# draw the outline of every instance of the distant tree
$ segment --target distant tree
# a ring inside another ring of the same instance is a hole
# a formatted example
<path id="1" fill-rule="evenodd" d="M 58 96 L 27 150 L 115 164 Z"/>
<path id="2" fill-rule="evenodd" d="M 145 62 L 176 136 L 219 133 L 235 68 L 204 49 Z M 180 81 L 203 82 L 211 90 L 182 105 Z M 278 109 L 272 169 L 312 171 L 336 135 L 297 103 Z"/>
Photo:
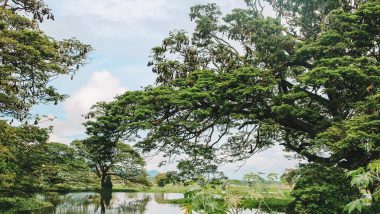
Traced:
<path id="1" fill-rule="evenodd" d="M 23 153 L 23 156 L 18 159 L 20 166 L 24 173 L 24 175 L 31 179 L 30 182 L 36 184 L 35 186 L 45 191 L 66 191 L 73 187 L 95 185 L 95 179 L 91 175 L 90 169 L 84 159 L 77 154 L 75 150 L 67 145 L 58 143 L 44 143 L 34 147 L 29 151 Z"/>
<path id="2" fill-rule="evenodd" d="M 43 129 L 30 125 L 25 125 L 14 127 L 8 124 L 4 121 L 0 121 L 0 192 L 5 195 L 32 193 L 40 191 L 48 191 L 67 190 L 72 186 L 80 186 L 92 184 L 89 168 L 84 160 L 78 156 L 74 149 L 66 145 L 58 143 L 52 143 L 48 142 L 48 129 Z"/>
<path id="3" fill-rule="evenodd" d="M 251 187 L 253 187 L 255 185 L 265 183 L 265 179 L 259 174 L 261 173 L 256 173 L 250 172 L 252 173 L 248 173 L 243 176 L 243 181 L 244 181 Z"/>
<path id="4" fill-rule="evenodd" d="M 167 185 L 166 173 L 161 173 L 157 174 L 154 178 L 154 182 L 160 187 L 165 187 L 163 186 Z"/>
<path id="5" fill-rule="evenodd" d="M 0 182 L 0 192 L 5 195 L 23 192 L 32 192 L 37 191 L 39 182 L 38 178 L 33 178 L 30 173 L 31 171 L 39 169 L 42 165 L 36 165 L 25 167 L 24 164 L 28 163 L 25 158 L 32 154 L 32 150 L 41 145 L 46 143 L 48 138 L 48 129 L 41 129 L 32 125 L 23 125 L 16 127 L 9 125 L 6 121 L 0 120 L 0 177 L 2 178 Z M 38 154 L 34 158 L 39 159 Z"/>
<path id="6" fill-rule="evenodd" d="M 269 173 L 267 176 L 268 181 L 271 183 L 275 182 L 278 178 L 278 174 L 276 173 Z"/>
<path id="7" fill-rule="evenodd" d="M 218 166 L 213 164 L 210 164 L 206 161 L 196 160 L 198 161 L 189 161 L 183 160 L 178 163 L 177 167 L 178 171 L 176 174 L 177 174 L 177 180 L 183 183 L 195 181 L 194 182 L 200 181 L 203 182 L 203 181 L 208 182 L 224 179 L 226 178 L 224 174 L 218 170 Z"/>
<path id="8" fill-rule="evenodd" d="M 108 147 L 104 143 L 93 137 L 80 141 L 74 141 L 73 145 L 79 154 L 85 159 L 92 170 L 100 178 L 100 184 L 103 189 L 112 189 L 112 175 L 126 182 L 148 185 L 147 174 L 144 168 L 145 162 L 143 158 L 130 146 L 124 143 L 117 143 L 115 147 Z"/>

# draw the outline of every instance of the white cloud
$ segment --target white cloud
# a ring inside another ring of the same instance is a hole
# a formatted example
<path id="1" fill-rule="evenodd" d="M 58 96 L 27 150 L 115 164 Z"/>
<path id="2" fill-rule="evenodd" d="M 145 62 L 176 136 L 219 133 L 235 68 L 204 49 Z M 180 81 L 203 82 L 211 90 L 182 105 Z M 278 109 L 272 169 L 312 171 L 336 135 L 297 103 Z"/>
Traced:
<path id="1" fill-rule="evenodd" d="M 105 20 L 114 21 L 118 21 L 122 20 L 128 22 L 135 22 L 136 20 L 143 19 L 160 18 L 164 16 L 169 16 L 166 10 L 174 4 L 169 4 L 170 0 L 143 0 L 145 1 L 137 0 L 106 0 L 108 1 L 100 0 L 86 0 L 76 1 L 68 0 L 69 3 L 63 4 L 64 8 L 68 11 L 74 14 L 80 14 L 93 15 Z M 87 8 L 84 11 L 83 8 Z"/>
<path id="2" fill-rule="evenodd" d="M 84 121 L 83 115 L 87 113 L 94 104 L 101 101 L 109 101 L 113 99 L 116 95 L 121 94 L 126 91 L 126 88 L 122 87 L 119 80 L 113 76 L 111 72 L 107 71 L 102 71 L 93 73 L 88 82 L 78 90 L 73 93 L 63 104 L 64 111 L 66 116 L 65 119 L 62 119 L 54 121 L 50 125 L 54 126 L 53 134 L 52 132 L 50 141 L 56 141 L 64 143 L 70 143 L 76 137 L 84 134 L 84 127 L 81 125 Z"/>
<path id="3" fill-rule="evenodd" d="M 103 55 L 108 55 L 118 56 L 121 54 L 129 58 L 132 57 L 142 59 L 145 63 L 151 48 L 159 44 L 163 38 L 165 38 L 170 31 L 177 29 L 184 29 L 190 31 L 193 29 L 194 23 L 190 21 L 188 14 L 192 5 L 216 2 L 212 0 L 106 0 L 68 0 L 62 1 L 46 0 L 56 15 L 56 19 L 54 22 L 48 21 L 43 23 L 42 27 L 48 34 L 58 38 L 76 37 L 85 42 L 94 46 L 97 51 Z M 229 12 L 234 8 L 245 7 L 244 0 L 225 0 L 217 2 L 224 12 Z"/>

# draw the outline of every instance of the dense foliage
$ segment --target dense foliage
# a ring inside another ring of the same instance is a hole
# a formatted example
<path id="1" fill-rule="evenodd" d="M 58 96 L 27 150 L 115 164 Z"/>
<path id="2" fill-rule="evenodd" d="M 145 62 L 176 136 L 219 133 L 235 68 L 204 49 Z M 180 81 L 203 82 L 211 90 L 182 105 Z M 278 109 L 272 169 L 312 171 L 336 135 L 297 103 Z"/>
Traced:
<path id="1" fill-rule="evenodd" d="M 356 198 L 361 196 L 357 187 L 351 187 L 350 180 L 346 175 L 343 170 L 335 167 L 326 167 L 316 164 L 309 164 L 301 167 L 298 171 L 294 189 L 293 188 L 292 195 L 295 199 L 289 208 L 288 213 L 313 213 L 317 214 L 334 213 L 343 213 L 345 206 Z"/>
<path id="2" fill-rule="evenodd" d="M 54 16 L 42 0 L 0 0 L 0 196 L 1 206 L 4 207 L 16 205 L 25 206 L 35 203 L 35 205 L 46 206 L 46 204 L 33 199 L 27 200 L 20 198 L 10 198 L 14 196 L 23 197 L 36 192 L 45 191 L 61 191 L 66 190 L 78 184 L 91 183 L 90 171 L 87 165 L 72 148 L 66 145 L 48 142 L 50 129 L 40 128 L 36 126 L 41 120 L 41 116 L 36 116 L 33 126 L 28 122 L 31 118 L 30 111 L 33 106 L 42 103 L 52 103 L 56 104 L 67 96 L 60 93 L 49 83 L 56 78 L 65 75 L 74 75 L 83 64 L 91 49 L 90 45 L 86 45 L 75 39 L 57 40 L 46 35 L 39 27 L 39 23 L 47 19 L 53 20 Z M 12 123 L 17 121 L 16 126 L 12 126 Z"/>
<path id="3" fill-rule="evenodd" d="M 126 144 L 120 142 L 138 140 L 136 146 L 147 152 L 162 152 L 169 161 L 180 159 L 176 179 L 180 181 L 214 178 L 219 163 L 242 161 L 261 151 L 278 144 L 310 162 L 284 179 L 291 184 L 295 181 L 293 196 L 295 200 L 289 212 L 302 213 L 341 213 L 348 202 L 348 211 L 361 210 L 363 204 L 375 207 L 379 202 L 380 183 L 379 179 L 380 111 L 380 0 L 349 1 L 341 0 L 266 0 L 265 5 L 271 5 L 277 17 L 263 16 L 263 2 L 259 0 L 245 0 L 247 8 L 234 10 L 224 16 L 216 4 L 198 5 L 191 8 L 190 18 L 196 25 L 193 34 L 182 31 L 173 31 L 159 46 L 152 49 L 152 59 L 148 64 L 157 76 L 156 84 L 139 91 L 129 91 L 109 103 L 98 103 L 87 116 L 86 129 L 89 138 L 74 143 L 75 149 L 56 143 L 48 143 L 48 131 L 26 123 L 16 127 L 9 125 L 7 120 L 27 120 L 31 107 L 39 103 L 57 103 L 66 97 L 49 84 L 57 76 L 74 74 L 84 62 L 91 48 L 74 39 L 59 41 L 47 36 L 39 28 L 38 23 L 55 17 L 42 0 L 0 0 L 0 118 L 0 192 L 9 195 L 48 190 L 58 190 L 76 182 L 85 182 L 90 169 L 99 176 L 103 188 L 112 188 L 112 176 L 135 182 L 145 182 L 144 162 L 138 153 Z M 202 188 L 186 193 L 193 210 L 209 213 L 225 213 L 231 210 L 253 209 L 250 196 L 229 195 L 203 183 Z M 358 188 L 369 191 L 372 200 L 362 200 Z M 248 182 L 259 181 L 260 175 L 251 174 L 245 177 Z M 348 170 L 353 182 L 345 175 Z"/>
<path id="4" fill-rule="evenodd" d="M 44 18 L 53 19 L 54 17 L 51 12 L 41 0 L 32 0 L 28 1 L 14 0 L 1 0 L 0 3 L 0 97 L 0 117 L 8 116 L 21 120 L 28 116 L 29 111 L 32 106 L 39 103 L 56 103 L 63 100 L 66 96 L 61 94 L 53 87 L 48 84 L 51 80 L 61 75 L 73 75 L 83 63 L 91 49 L 91 47 L 83 44 L 75 39 L 68 39 L 61 41 L 56 40 L 48 36 L 39 29 L 38 23 L 43 21 Z"/>
<path id="5" fill-rule="evenodd" d="M 379 55 L 377 43 L 379 37 L 378 16 L 380 10 L 378 1 L 367 1 L 358 5 L 347 8 L 338 4 L 323 23 L 323 29 L 314 39 L 306 37 L 302 31 L 296 36 L 277 19 L 264 16 L 254 8 L 234 10 L 220 21 L 220 13 L 216 4 L 192 7 L 191 17 L 196 21 L 197 26 L 192 37 L 183 32 L 172 33 L 161 46 L 153 49 L 153 70 L 158 74 L 157 87 L 149 87 L 142 91 L 127 92 L 112 103 L 107 113 L 123 122 L 120 128 L 125 137 L 143 130 L 150 131 L 138 145 L 146 151 L 159 150 L 169 155 L 182 154 L 199 159 L 222 161 L 243 160 L 264 149 L 278 142 L 288 150 L 295 152 L 311 161 L 327 164 L 337 164 L 350 170 L 366 164 L 378 157 L 377 147 L 378 135 L 372 132 L 377 129 L 378 106 L 370 103 L 376 103 L 378 95 L 379 75 Z M 363 133 L 355 138 L 347 138 L 349 129 L 353 131 L 363 128 Z M 351 123 L 361 124 L 362 120 L 369 126 L 353 127 Z M 172 54 L 184 57 L 172 59 Z M 239 43 L 235 49 L 231 44 Z M 226 36 L 225 41 L 218 36 Z M 366 141 L 372 145 L 365 147 Z"/>
<path id="6" fill-rule="evenodd" d="M 0 125 L 0 146 L 1 150 L 0 169 L 0 192 L 4 195 L 10 195 L 30 193 L 45 191 L 63 191 L 67 190 L 71 187 L 93 182 L 90 175 L 90 171 L 84 159 L 80 158 L 73 148 L 63 144 L 55 143 L 47 143 L 48 135 L 48 130 L 29 125 L 14 127 L 1 120 Z"/>

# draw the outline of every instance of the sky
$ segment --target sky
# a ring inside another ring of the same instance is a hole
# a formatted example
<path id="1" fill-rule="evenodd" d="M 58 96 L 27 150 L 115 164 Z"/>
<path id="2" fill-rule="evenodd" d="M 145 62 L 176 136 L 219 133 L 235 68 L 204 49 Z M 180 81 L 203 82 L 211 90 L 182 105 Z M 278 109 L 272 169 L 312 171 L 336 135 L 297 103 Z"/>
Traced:
<path id="1" fill-rule="evenodd" d="M 170 31 L 184 29 L 190 33 L 194 26 L 188 16 L 191 6 L 198 4 L 211 3 L 217 3 L 225 14 L 235 8 L 245 8 L 244 0 L 103 0 L 45 0 L 55 15 L 55 21 L 45 21 L 41 26 L 48 36 L 58 39 L 70 38 L 74 37 L 85 43 L 92 45 L 94 50 L 84 67 L 70 81 L 70 76 L 64 76 L 51 83 L 62 92 L 70 96 L 67 100 L 56 106 L 52 105 L 40 105 L 33 109 L 35 113 L 49 115 L 57 118 L 52 122 L 45 122 L 43 126 L 53 125 L 54 129 L 50 137 L 50 141 L 69 143 L 73 140 L 84 138 L 84 129 L 82 123 L 84 119 L 81 115 L 87 113 L 92 105 L 100 101 L 108 101 L 128 90 L 137 90 L 154 83 L 155 76 L 147 66 L 152 48 L 159 45 Z M 283 148 L 277 146 L 264 152 L 257 154 L 246 162 L 240 169 L 236 171 L 242 163 L 222 165 L 221 169 L 228 177 L 239 179 L 248 172 L 281 173 L 287 168 L 292 168 L 299 162 L 295 160 L 290 160 L 284 156 Z M 156 164 L 163 158 L 159 157 L 149 158 L 147 162 L 147 170 L 167 171 L 175 169 L 174 165 L 170 165 L 159 168 Z M 265 11 L 266 15 L 272 15 L 272 11 L 268 7 Z"/>

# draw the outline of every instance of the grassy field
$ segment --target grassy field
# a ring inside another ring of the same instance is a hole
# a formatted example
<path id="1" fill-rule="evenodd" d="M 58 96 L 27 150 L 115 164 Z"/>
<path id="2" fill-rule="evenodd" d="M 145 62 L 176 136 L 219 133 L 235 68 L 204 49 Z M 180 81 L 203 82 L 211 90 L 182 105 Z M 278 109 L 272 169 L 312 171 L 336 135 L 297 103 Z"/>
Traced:
<path id="1" fill-rule="evenodd" d="M 291 189 L 288 187 L 283 186 L 279 184 L 261 184 L 253 187 L 250 187 L 246 185 L 228 185 L 226 189 L 228 191 L 232 193 L 242 194 L 249 193 L 257 192 L 258 194 L 262 194 L 270 196 L 284 196 L 289 195 Z M 147 192 L 170 193 L 183 193 L 187 191 L 192 186 L 174 185 L 167 185 L 164 187 L 153 186 L 151 187 L 138 187 L 134 189 L 138 191 L 139 192 Z M 133 187 L 127 187 L 120 185 L 115 185 L 114 190 L 133 189 Z"/>
<path id="2" fill-rule="evenodd" d="M 253 208 L 257 208 L 261 207 L 264 211 L 268 207 L 273 211 L 284 212 L 288 206 L 292 201 L 292 199 L 290 196 L 290 188 L 283 186 L 279 184 L 262 184 L 251 187 L 245 185 L 229 185 L 226 189 L 227 192 L 238 195 L 243 195 L 248 194 L 258 197 L 252 203 Z M 173 193 L 182 193 L 186 191 L 192 187 L 188 187 L 179 185 L 168 185 L 164 187 L 152 187 L 148 189 L 142 189 L 138 191 L 147 192 Z M 190 202 L 185 199 L 176 199 L 172 200 L 166 200 L 161 203 L 179 204 L 184 205 Z"/>
<path id="3" fill-rule="evenodd" d="M 227 186 L 226 190 L 232 193 L 240 194 L 244 194 L 249 193 L 251 194 L 256 192 L 257 194 L 270 196 L 273 197 L 283 197 L 288 196 L 291 190 L 289 187 L 284 186 L 280 184 L 261 184 L 250 187 L 246 185 L 239 185 L 231 184 Z M 191 186 L 175 185 L 170 184 L 163 187 L 153 186 L 149 187 L 139 186 L 127 186 L 120 184 L 115 184 L 112 191 L 119 192 L 137 192 L 160 193 L 183 193 L 192 188 Z"/>

